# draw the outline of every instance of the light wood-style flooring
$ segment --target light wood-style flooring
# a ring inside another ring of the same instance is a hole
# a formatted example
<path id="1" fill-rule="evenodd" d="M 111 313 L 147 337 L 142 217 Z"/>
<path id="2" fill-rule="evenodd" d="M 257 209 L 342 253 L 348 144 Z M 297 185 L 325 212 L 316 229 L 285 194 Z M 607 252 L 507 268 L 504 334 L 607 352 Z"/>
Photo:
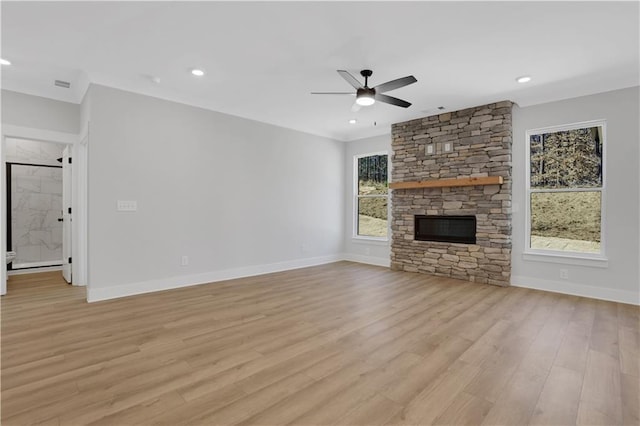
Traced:
<path id="1" fill-rule="evenodd" d="M 31 424 L 50 425 L 231 425 L 396 425 L 459 424 L 506 425 L 639 424 L 640 309 L 633 306 L 517 288 L 502 288 L 345 262 L 91 304 L 85 302 L 85 289 L 68 286 L 56 273 L 15 276 L 10 278 L 8 295 L 2 298 L 1 418 L 3 426 Z"/>

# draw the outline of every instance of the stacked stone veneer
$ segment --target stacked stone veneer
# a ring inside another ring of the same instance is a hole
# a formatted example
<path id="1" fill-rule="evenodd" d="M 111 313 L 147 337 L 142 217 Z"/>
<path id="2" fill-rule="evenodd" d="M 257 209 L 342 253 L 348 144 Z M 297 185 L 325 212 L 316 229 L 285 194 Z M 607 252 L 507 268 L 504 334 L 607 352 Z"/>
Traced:
<path id="1" fill-rule="evenodd" d="M 483 176 L 503 176 L 503 185 L 407 189 L 392 189 L 392 222 L 391 269 L 425 273 L 505 286 L 510 283 L 511 229 L 511 170 L 512 142 L 511 101 L 504 101 L 479 107 L 399 123 L 392 125 L 392 182 L 418 181 Z M 476 244 L 418 241 L 414 240 L 414 215 L 475 215 L 477 220 Z M 426 154 L 427 144 L 434 144 L 434 154 Z M 452 143 L 452 151 L 444 152 L 444 143 Z"/>

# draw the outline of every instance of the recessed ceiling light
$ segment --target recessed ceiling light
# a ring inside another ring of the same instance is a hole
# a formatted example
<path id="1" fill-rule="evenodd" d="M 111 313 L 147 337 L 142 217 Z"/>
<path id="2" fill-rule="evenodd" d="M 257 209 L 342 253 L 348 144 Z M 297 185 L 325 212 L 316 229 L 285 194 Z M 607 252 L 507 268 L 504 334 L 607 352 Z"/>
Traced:
<path id="1" fill-rule="evenodd" d="M 351 124 L 356 124 L 357 122 L 357 120 L 355 119 L 350 119 L 349 122 Z"/>
<path id="2" fill-rule="evenodd" d="M 530 76 L 522 76 L 515 79 L 519 83 L 526 83 L 532 80 Z"/>
<path id="3" fill-rule="evenodd" d="M 191 72 L 194 76 L 198 76 L 199 77 L 204 76 L 205 72 L 203 70 L 199 69 L 192 69 Z"/>
<path id="4" fill-rule="evenodd" d="M 11 65 L 11 62 L 5 59 L 0 58 L 0 64 L 3 65 Z"/>

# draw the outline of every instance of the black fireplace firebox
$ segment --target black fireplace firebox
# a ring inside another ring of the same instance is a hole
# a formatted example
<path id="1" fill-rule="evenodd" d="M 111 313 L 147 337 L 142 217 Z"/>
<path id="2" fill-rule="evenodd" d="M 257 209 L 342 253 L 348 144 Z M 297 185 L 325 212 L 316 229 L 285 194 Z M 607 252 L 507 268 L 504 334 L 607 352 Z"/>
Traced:
<path id="1" fill-rule="evenodd" d="M 473 244 L 476 243 L 476 216 L 448 216 L 426 215 L 415 215 L 415 240 Z"/>

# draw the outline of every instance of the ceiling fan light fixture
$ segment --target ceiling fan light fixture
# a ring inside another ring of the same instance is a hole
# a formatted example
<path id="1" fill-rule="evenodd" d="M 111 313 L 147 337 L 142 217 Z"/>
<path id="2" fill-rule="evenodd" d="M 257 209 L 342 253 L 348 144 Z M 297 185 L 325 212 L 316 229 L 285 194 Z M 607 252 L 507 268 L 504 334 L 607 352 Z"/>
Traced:
<path id="1" fill-rule="evenodd" d="M 364 95 L 357 98 L 356 101 L 357 104 L 363 106 L 369 106 L 375 103 L 375 99 L 372 96 L 368 95 Z"/>
<path id="2" fill-rule="evenodd" d="M 366 88 L 361 88 L 357 90 L 356 104 L 363 106 L 369 106 L 375 104 L 375 93 L 372 89 Z"/>

